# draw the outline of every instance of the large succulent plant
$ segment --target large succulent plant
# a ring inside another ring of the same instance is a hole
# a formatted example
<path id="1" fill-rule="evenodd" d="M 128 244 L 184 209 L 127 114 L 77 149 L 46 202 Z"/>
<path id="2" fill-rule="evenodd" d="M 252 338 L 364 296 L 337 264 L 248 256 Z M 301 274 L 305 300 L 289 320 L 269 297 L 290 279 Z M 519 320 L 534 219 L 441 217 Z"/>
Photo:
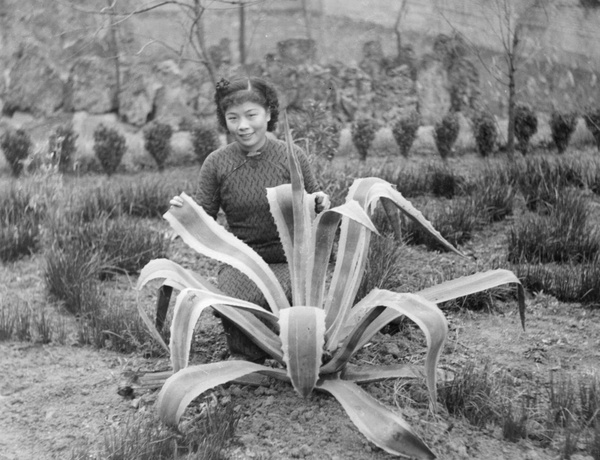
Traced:
<path id="1" fill-rule="evenodd" d="M 416 293 L 400 293 L 375 289 L 357 303 L 353 303 L 364 272 L 371 233 L 376 231 L 369 217 L 380 200 L 391 203 L 436 238 L 448 249 L 457 252 L 406 199 L 388 183 L 378 178 L 357 179 L 349 190 L 345 204 L 315 214 L 315 195 L 305 193 L 300 167 L 291 147 L 291 139 L 286 129 L 292 183 L 267 189 L 267 195 L 287 258 L 292 282 L 292 303 L 288 300 L 282 287 L 269 267 L 251 248 L 224 229 L 187 195 L 182 194 L 184 206 L 170 209 L 164 216 L 176 233 L 194 250 L 238 269 L 254 281 L 264 294 L 271 311 L 251 303 L 224 295 L 211 283 L 196 273 L 166 259 L 153 260 L 143 269 L 138 282 L 139 289 L 154 279 L 165 279 L 164 284 L 180 290 L 176 300 L 169 347 L 173 371 L 160 391 L 157 401 L 159 415 L 167 423 L 176 425 L 190 402 L 204 392 L 216 386 L 252 373 L 258 373 L 290 382 L 300 395 L 306 397 L 315 389 L 330 393 L 339 401 L 353 422 L 368 439 L 389 453 L 423 459 L 436 457 L 399 414 L 385 407 L 357 385 L 362 382 L 398 377 L 425 377 L 432 410 L 436 402 L 436 368 L 447 334 L 447 322 L 437 303 L 508 283 L 518 283 L 521 316 L 524 320 L 523 289 L 513 273 L 506 270 L 495 270 L 453 280 Z M 202 311 L 210 306 L 235 323 L 281 366 L 272 367 L 239 360 L 188 366 L 193 331 Z M 382 327 L 404 316 L 415 322 L 425 334 L 427 347 L 424 369 L 409 365 L 352 369 L 347 363 Z M 326 283 L 329 263 L 338 227 L 340 232 L 335 268 L 330 283 Z"/>

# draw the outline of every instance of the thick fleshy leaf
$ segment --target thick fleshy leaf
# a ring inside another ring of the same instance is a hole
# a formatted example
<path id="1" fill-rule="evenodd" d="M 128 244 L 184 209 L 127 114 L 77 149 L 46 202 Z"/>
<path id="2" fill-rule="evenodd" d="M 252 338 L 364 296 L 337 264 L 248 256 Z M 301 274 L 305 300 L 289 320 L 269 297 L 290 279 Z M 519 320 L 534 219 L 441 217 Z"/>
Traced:
<path id="1" fill-rule="evenodd" d="M 205 278 L 167 259 L 157 259 L 147 264 L 142 271 L 138 280 L 138 290 L 152 280 L 166 278 L 163 284 L 171 286 L 180 291 L 187 288 L 204 289 L 216 294 L 225 295 Z M 255 342 L 272 357 L 283 364 L 283 355 L 281 351 L 281 343 L 277 334 L 251 313 L 224 305 L 211 305 L 215 310 L 232 321 L 249 336 L 255 338 Z M 169 351 L 168 347 L 164 342 L 150 319 L 146 317 L 145 323 L 153 336 Z M 279 328 L 275 318 L 270 323 L 274 329 Z M 142 309 L 139 314 L 145 314 Z"/>
<path id="2" fill-rule="evenodd" d="M 386 366 L 346 366 L 341 375 L 341 379 L 361 384 L 371 383 L 388 379 L 413 379 L 426 377 L 421 367 L 411 364 L 397 364 Z"/>
<path id="3" fill-rule="evenodd" d="M 161 346 L 168 354 L 170 350 L 168 347 L 152 321 L 148 316 L 143 308 L 141 304 L 139 293 L 138 293 L 136 302 L 137 306 L 138 312 L 150 334 Z"/>
<path id="4" fill-rule="evenodd" d="M 287 260 L 290 272 L 290 277 L 293 278 L 294 272 L 294 263 L 293 265 L 294 253 L 293 249 L 294 243 L 294 219 L 292 197 L 292 188 L 291 184 L 283 184 L 276 187 L 267 188 L 267 199 L 269 203 L 271 215 L 273 216 L 284 252 Z"/>
<path id="5" fill-rule="evenodd" d="M 444 282 L 422 290 L 416 293 L 427 299 L 436 303 L 439 303 L 469 295 L 506 284 L 516 283 L 517 287 L 519 310 L 522 327 L 525 328 L 525 291 L 520 281 L 512 271 L 501 269 L 495 269 L 470 275 Z"/>
<path id="6" fill-rule="evenodd" d="M 370 239 L 370 230 L 354 221 L 343 217 L 342 221 L 336 262 L 333 274 L 325 302 L 326 322 L 328 328 L 326 334 L 326 348 L 330 353 L 339 346 L 339 336 L 351 309 L 365 269 Z"/>
<path id="7" fill-rule="evenodd" d="M 269 322 L 271 327 L 269 327 L 250 312 L 238 308 L 225 305 L 213 305 L 213 307 L 220 315 L 225 317 L 233 322 L 258 346 L 281 364 L 284 364 L 281 346 L 281 341 L 278 334 L 278 324 L 274 320 Z"/>
<path id="8" fill-rule="evenodd" d="M 186 194 L 182 192 L 183 205 L 179 207 L 171 207 L 164 217 L 188 246 L 200 253 L 225 263 L 239 270 L 255 282 L 264 295 L 267 302 L 272 311 L 277 314 L 280 308 L 289 308 L 289 303 L 284 290 L 273 272 L 266 262 L 253 250 L 247 245 L 226 230 L 213 219 Z"/>
<path id="9" fill-rule="evenodd" d="M 164 279 L 171 280 L 170 285 L 181 290 L 184 288 L 204 288 L 215 292 L 219 292 L 217 288 L 207 279 L 197 273 L 185 268 L 178 264 L 168 259 L 155 259 L 146 264 L 140 273 L 136 287 L 139 290 L 149 282 L 156 279 Z"/>
<path id="10" fill-rule="evenodd" d="M 442 244 L 445 248 L 462 256 L 465 256 L 443 237 L 421 213 L 389 183 L 382 179 L 374 177 L 366 178 L 356 179 L 350 188 L 347 197 L 348 200 L 352 199 L 356 200 L 366 209 L 372 212 L 378 201 L 383 198 L 388 200 L 386 204 L 392 203 L 402 212 L 418 224 L 432 236 Z"/>
<path id="11" fill-rule="evenodd" d="M 279 322 L 281 342 L 288 374 L 295 389 L 301 396 L 306 397 L 311 393 L 318 379 L 323 352 L 325 328 L 325 314 L 323 310 L 315 307 L 298 306 L 281 311 Z"/>
<path id="12" fill-rule="evenodd" d="M 314 222 L 311 236 L 307 269 L 309 276 L 307 282 L 307 301 L 309 305 L 322 307 L 329 263 L 338 225 L 343 218 L 349 219 L 373 232 L 378 233 L 368 216 L 356 201 L 351 201 L 325 211 L 318 215 Z"/>
<path id="13" fill-rule="evenodd" d="M 293 255 L 290 265 L 290 270 L 292 289 L 293 305 L 305 305 L 306 268 L 307 256 L 306 247 L 312 222 L 310 212 L 307 212 L 308 208 L 308 204 L 307 193 L 305 192 L 304 181 L 300 164 L 293 147 L 293 142 L 287 116 L 287 112 L 284 112 L 284 132 L 287 150 L 290 173 L 292 193 L 292 208 L 294 225 L 293 242 Z M 314 209 L 314 200 L 312 205 Z"/>
<path id="14" fill-rule="evenodd" d="M 171 327 L 171 336 L 170 340 L 171 360 L 173 367 L 175 373 L 181 369 L 187 367 L 194 329 L 200 315 L 204 309 L 213 305 L 226 305 L 232 307 L 242 308 L 274 321 L 277 317 L 263 308 L 255 304 L 231 297 L 217 294 L 206 290 L 196 289 L 184 289 L 177 297 L 175 305 L 173 321 Z"/>
<path id="15" fill-rule="evenodd" d="M 321 375 L 327 374 L 336 373 L 343 369 L 348 363 L 353 354 L 358 350 L 357 346 L 361 339 L 365 331 L 370 325 L 386 308 L 382 306 L 377 308 L 372 309 L 362 317 L 358 323 L 351 329 L 341 344 L 334 350 L 333 354 L 327 364 L 323 365 L 321 369 Z M 345 327 L 342 333 L 347 332 Z"/>
<path id="16" fill-rule="evenodd" d="M 317 388 L 328 392 L 338 400 L 352 421 L 363 435 L 370 441 L 390 454 L 405 456 L 416 459 L 433 459 L 437 457 L 414 432 L 408 423 L 399 415 L 388 409 L 355 384 L 351 382 L 337 379 L 319 381 Z"/>
<path id="17" fill-rule="evenodd" d="M 431 409 L 435 410 L 436 398 L 436 372 L 437 364 L 447 337 L 448 327 L 446 319 L 442 311 L 432 302 L 414 294 L 400 293 L 384 290 L 374 289 L 353 308 L 349 323 L 352 327 L 352 331 L 345 331 L 348 337 L 354 337 L 353 331 L 365 328 L 364 332 L 358 337 L 349 342 L 344 342 L 345 347 L 340 347 L 334 354 L 331 361 L 321 368 L 321 373 L 328 373 L 336 370 L 356 352 L 360 349 L 382 328 L 397 318 L 405 316 L 417 324 L 424 334 L 427 341 L 427 351 L 425 363 L 426 380 L 430 396 Z M 369 317 L 371 312 L 382 307 L 388 308 L 373 320 Z M 348 348 L 352 348 L 352 352 L 348 354 Z"/>
<path id="18" fill-rule="evenodd" d="M 284 371 L 245 361 L 227 361 L 188 367 L 177 372 L 167 379 L 158 396 L 157 401 L 158 414 L 163 421 L 170 425 L 177 425 L 182 414 L 193 399 L 210 389 L 249 374 L 256 372 L 266 375 L 284 374 Z"/>

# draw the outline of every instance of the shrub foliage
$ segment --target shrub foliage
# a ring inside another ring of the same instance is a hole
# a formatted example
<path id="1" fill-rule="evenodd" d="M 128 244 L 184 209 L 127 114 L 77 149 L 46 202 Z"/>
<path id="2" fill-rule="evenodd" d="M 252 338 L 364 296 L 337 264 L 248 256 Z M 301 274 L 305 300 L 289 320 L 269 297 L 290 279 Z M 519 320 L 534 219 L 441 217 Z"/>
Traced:
<path id="1" fill-rule="evenodd" d="M 398 119 L 392 127 L 392 134 L 399 148 L 401 155 L 405 157 L 408 157 L 411 148 L 417 136 L 417 132 L 421 122 L 420 116 L 418 112 L 413 110 L 409 114 Z"/>
<path id="2" fill-rule="evenodd" d="M 370 118 L 361 118 L 354 121 L 351 126 L 352 141 L 358 152 L 361 161 L 365 161 L 369 150 L 377 132 L 378 126 L 374 120 Z"/>
<path id="3" fill-rule="evenodd" d="M 536 115 L 532 109 L 526 104 L 518 103 L 515 107 L 514 117 L 515 129 L 515 134 L 518 142 L 517 149 L 525 156 L 529 151 L 531 137 L 537 132 L 538 124 L 538 120 Z"/>
<path id="4" fill-rule="evenodd" d="M 304 147 L 305 143 L 307 153 L 316 155 L 319 157 L 331 160 L 335 155 L 339 146 L 340 127 L 332 118 L 328 109 L 320 102 L 313 100 L 309 100 L 303 104 L 303 110 L 291 117 L 290 123 L 293 131 L 295 141 Z"/>
<path id="5" fill-rule="evenodd" d="M 578 115 L 572 112 L 568 113 L 564 113 L 556 111 L 553 111 L 551 115 L 550 126 L 554 143 L 559 153 L 564 153 L 568 146 L 572 135 L 575 130 L 577 123 Z"/>
<path id="6" fill-rule="evenodd" d="M 452 154 L 453 148 L 458 136 L 460 128 L 458 117 L 455 112 L 449 112 L 440 120 L 434 125 L 434 138 L 437 149 L 441 157 L 445 159 Z"/>
<path id="7" fill-rule="evenodd" d="M 590 131 L 594 138 L 598 149 L 600 152 L 600 110 L 599 106 L 594 108 L 588 108 L 585 112 L 583 117 L 586 124 L 587 129 Z"/>
<path id="8" fill-rule="evenodd" d="M 116 129 L 100 124 L 94 132 L 94 151 L 105 173 L 110 176 L 116 172 L 127 149 L 125 137 L 119 133 Z"/>
<path id="9" fill-rule="evenodd" d="M 212 126 L 206 125 L 197 125 L 192 131 L 192 143 L 194 152 L 200 163 L 202 164 L 208 155 L 219 147 L 220 144 L 217 131 Z"/>
<path id="10" fill-rule="evenodd" d="M 173 132 L 173 131 L 170 125 L 165 123 L 156 122 L 151 124 L 144 130 L 145 148 L 154 159 L 160 172 L 164 170 L 165 163 L 171 153 L 170 142 Z"/>
<path id="11" fill-rule="evenodd" d="M 28 157 L 32 144 L 29 134 L 24 129 L 18 129 L 13 131 L 9 130 L 4 133 L 0 139 L 0 146 L 4 153 L 6 159 L 10 166 L 13 176 L 18 177 L 21 173 L 24 166 L 24 162 Z"/>
<path id="12" fill-rule="evenodd" d="M 71 170 L 76 151 L 76 142 L 78 135 L 74 132 L 72 124 L 67 124 L 56 127 L 49 138 L 49 151 L 55 164 L 57 164 L 59 171 L 64 173 Z"/>
<path id="13" fill-rule="evenodd" d="M 490 112 L 482 111 L 475 115 L 472 121 L 475 141 L 478 152 L 483 158 L 494 152 L 498 136 L 498 132 L 496 122 L 494 117 Z"/>

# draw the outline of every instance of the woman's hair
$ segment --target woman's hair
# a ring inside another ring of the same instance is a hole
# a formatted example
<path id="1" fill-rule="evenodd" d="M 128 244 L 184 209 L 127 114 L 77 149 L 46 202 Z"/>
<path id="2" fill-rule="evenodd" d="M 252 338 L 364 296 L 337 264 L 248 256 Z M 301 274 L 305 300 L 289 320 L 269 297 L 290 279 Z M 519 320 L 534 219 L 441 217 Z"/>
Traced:
<path id="1" fill-rule="evenodd" d="M 279 105 L 277 93 L 273 85 L 261 78 L 255 77 L 232 80 L 231 82 L 223 78 L 216 84 L 215 101 L 217 108 L 217 117 L 219 124 L 223 129 L 227 130 L 225 114 L 229 107 L 247 102 L 253 102 L 260 105 L 270 112 L 270 120 L 267 125 L 267 131 L 274 131 L 277 123 L 279 112 Z"/>

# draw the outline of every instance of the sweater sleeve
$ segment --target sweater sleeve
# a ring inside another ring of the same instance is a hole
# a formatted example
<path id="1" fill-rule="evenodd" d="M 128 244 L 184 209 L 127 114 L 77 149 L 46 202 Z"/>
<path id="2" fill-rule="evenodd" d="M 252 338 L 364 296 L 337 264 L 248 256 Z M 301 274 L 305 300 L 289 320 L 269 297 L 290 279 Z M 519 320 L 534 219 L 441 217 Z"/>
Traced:
<path id="1" fill-rule="evenodd" d="M 320 187 L 315 177 L 309 161 L 307 156 L 301 148 L 297 147 L 296 151 L 300 164 L 304 181 L 305 186 L 305 190 L 309 193 L 314 193 L 320 190 Z"/>
<path id="2" fill-rule="evenodd" d="M 218 158 L 214 153 L 208 156 L 201 167 L 199 178 L 199 185 L 196 200 L 201 207 L 212 217 L 216 219 L 221 203 L 221 199 L 219 187 L 218 170 L 217 166 Z"/>

